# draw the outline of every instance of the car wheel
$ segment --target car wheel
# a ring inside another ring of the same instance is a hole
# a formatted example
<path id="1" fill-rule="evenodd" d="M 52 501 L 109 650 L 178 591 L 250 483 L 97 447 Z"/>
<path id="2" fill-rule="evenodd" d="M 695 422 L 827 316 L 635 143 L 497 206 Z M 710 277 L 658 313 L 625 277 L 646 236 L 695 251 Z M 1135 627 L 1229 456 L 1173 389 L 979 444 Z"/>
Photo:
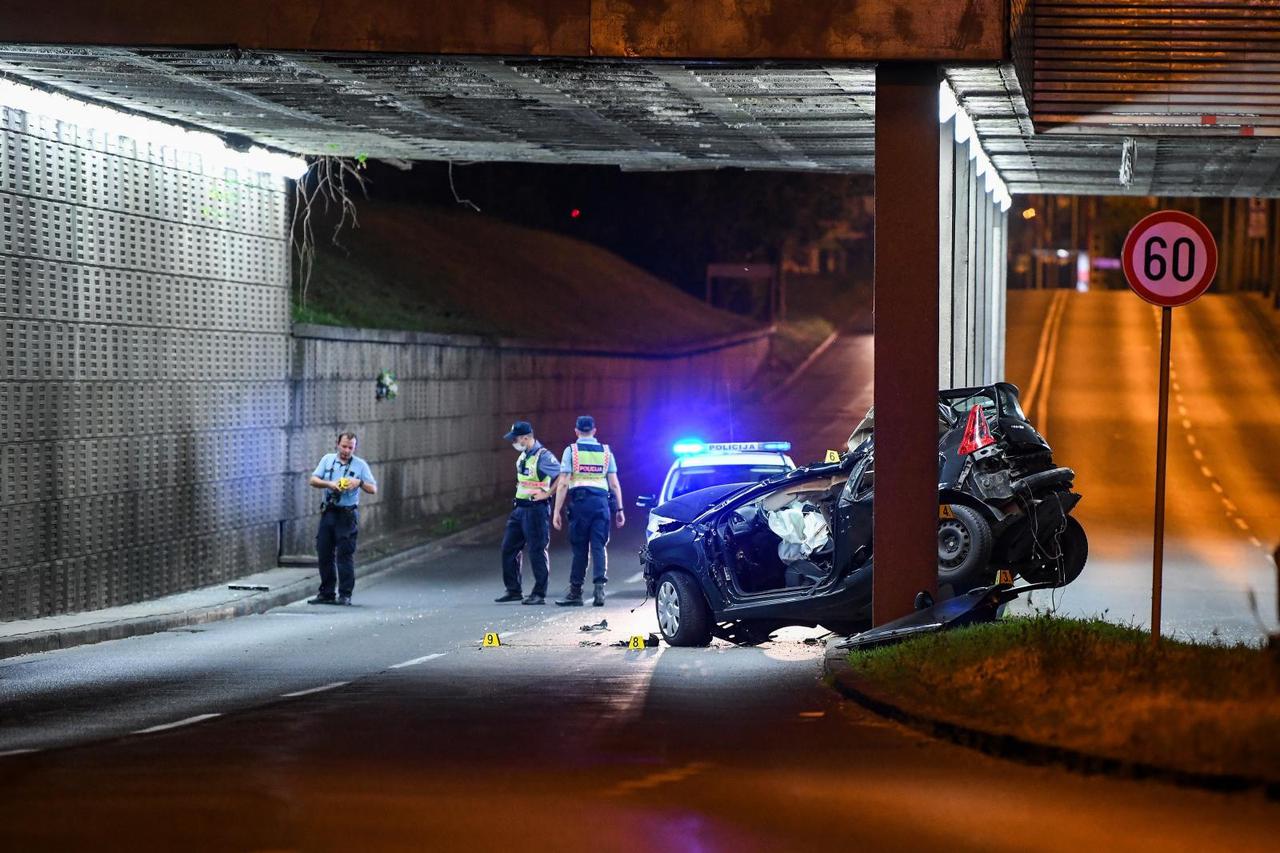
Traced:
<path id="1" fill-rule="evenodd" d="M 938 586 L 949 585 L 960 594 L 988 582 L 991 574 L 990 562 L 993 540 L 990 526 L 978 512 L 969 507 L 952 504 L 951 509 L 953 517 L 940 519 L 938 527 Z"/>
<path id="2" fill-rule="evenodd" d="M 1088 543 L 1086 534 L 1081 524 L 1072 516 L 1068 516 L 1062 534 L 1056 539 L 1061 550 L 1060 560 L 1048 561 L 1038 559 L 1019 571 L 1025 580 L 1034 583 L 1053 583 L 1058 586 L 1064 586 L 1075 580 L 1082 572 L 1088 557 Z"/>
<path id="3" fill-rule="evenodd" d="M 664 639 L 672 646 L 707 646 L 711 638 L 711 623 L 709 609 L 702 593 L 691 576 L 681 571 L 668 571 L 659 580 L 655 605 L 660 630 Z"/>

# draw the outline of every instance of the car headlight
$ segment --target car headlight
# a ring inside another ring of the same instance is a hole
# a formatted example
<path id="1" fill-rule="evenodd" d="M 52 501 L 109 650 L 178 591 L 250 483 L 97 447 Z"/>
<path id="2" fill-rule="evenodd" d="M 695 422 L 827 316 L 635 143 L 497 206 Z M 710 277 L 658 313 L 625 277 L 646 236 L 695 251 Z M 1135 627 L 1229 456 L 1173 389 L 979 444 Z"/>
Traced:
<path id="1" fill-rule="evenodd" d="M 660 532 L 659 528 L 666 525 L 670 525 L 675 523 L 673 519 L 661 516 L 654 513 L 650 513 L 648 519 L 646 530 L 646 542 L 657 536 Z"/>

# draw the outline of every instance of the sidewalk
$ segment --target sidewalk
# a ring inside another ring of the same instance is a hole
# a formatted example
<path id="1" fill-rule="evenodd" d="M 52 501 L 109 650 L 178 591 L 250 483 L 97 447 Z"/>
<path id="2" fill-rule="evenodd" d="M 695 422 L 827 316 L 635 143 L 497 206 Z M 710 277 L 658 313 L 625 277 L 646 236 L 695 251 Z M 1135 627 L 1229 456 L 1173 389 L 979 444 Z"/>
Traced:
<path id="1" fill-rule="evenodd" d="M 176 628 L 258 613 L 313 596 L 319 583 L 315 566 L 274 568 L 199 589 L 132 604 L 92 611 L 0 623 L 0 659 L 169 630 Z M 365 579 L 438 554 L 449 548 L 498 534 L 506 520 L 504 516 L 479 523 L 455 533 L 362 563 L 357 559 L 357 579 Z M 269 587 L 264 591 L 228 589 L 229 585 Z"/>

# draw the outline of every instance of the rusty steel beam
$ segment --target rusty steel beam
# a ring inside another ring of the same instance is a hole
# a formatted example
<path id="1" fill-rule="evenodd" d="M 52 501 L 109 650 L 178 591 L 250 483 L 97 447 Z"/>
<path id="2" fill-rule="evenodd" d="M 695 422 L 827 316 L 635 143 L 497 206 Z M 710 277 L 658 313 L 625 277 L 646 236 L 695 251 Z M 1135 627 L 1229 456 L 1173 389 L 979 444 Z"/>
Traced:
<path id="1" fill-rule="evenodd" d="M 939 68 L 929 63 L 881 63 L 876 70 L 876 125 L 874 275 L 874 385 L 876 474 L 873 531 L 875 571 L 873 577 L 873 622 L 879 625 L 910 612 L 918 591 L 936 592 L 937 550 L 937 418 L 940 256 L 940 149 L 938 127 Z"/>
<path id="2" fill-rule="evenodd" d="M 111 4 L 56 0 L 37 4 L 0 0 L 3 40 L 10 43 L 134 46 L 236 46 L 243 49 L 396 52 L 434 54 L 639 58 L 906 59 L 1001 60 L 1005 55 L 1006 0 L 773 0 L 767 4 L 749 0 L 345 0 L 232 0 L 196 5 L 163 0 L 114 0 Z"/>

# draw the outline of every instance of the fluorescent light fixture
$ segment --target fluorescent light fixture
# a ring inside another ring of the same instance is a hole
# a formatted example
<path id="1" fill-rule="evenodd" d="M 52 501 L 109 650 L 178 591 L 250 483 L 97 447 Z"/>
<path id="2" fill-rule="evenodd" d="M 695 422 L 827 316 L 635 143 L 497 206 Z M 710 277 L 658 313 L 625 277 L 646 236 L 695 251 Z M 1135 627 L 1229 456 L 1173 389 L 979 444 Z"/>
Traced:
<path id="1" fill-rule="evenodd" d="M 162 121 L 79 100 L 59 93 L 48 92 L 5 79 L 0 79 L 0 105 L 38 116 L 44 116 L 79 128 L 91 135 L 128 137 L 142 147 L 159 148 L 162 160 L 169 161 L 180 152 L 199 155 L 203 167 L 225 167 L 252 172 L 266 172 L 296 180 L 306 173 L 308 165 L 304 157 L 271 151 L 255 145 L 243 152 L 231 149 L 214 133 L 190 130 Z M 171 154 L 163 149 L 173 149 Z"/>
<path id="2" fill-rule="evenodd" d="M 982 149 L 974 124 L 947 81 L 942 80 L 939 87 L 939 120 L 941 125 L 952 119 L 955 122 L 954 137 L 957 144 L 967 144 L 968 157 L 975 160 L 975 175 L 984 178 L 984 190 L 991 195 L 992 202 L 999 205 L 1002 212 L 1010 209 L 1012 202 L 1011 197 L 1004 182 L 987 154 Z"/>

